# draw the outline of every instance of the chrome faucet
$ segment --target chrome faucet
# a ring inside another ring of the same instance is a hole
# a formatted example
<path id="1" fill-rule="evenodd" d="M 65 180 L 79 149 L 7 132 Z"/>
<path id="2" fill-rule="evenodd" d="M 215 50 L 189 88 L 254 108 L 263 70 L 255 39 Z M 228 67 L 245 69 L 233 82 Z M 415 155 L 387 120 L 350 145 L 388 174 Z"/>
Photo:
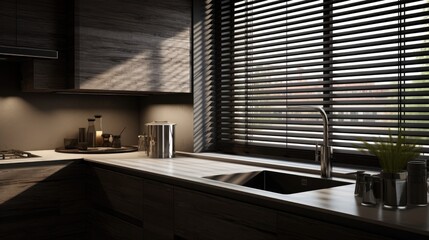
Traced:
<path id="1" fill-rule="evenodd" d="M 287 106 L 286 109 L 289 110 L 306 110 L 317 111 L 321 115 L 323 122 L 323 144 L 320 151 L 320 155 L 319 154 L 319 147 L 317 143 L 316 146 L 316 161 L 318 161 L 319 156 L 322 156 L 320 157 L 321 169 L 321 177 L 324 178 L 331 178 L 332 169 L 331 162 L 331 148 L 329 145 L 329 124 L 328 117 L 326 113 L 322 107 L 314 106 Z"/>

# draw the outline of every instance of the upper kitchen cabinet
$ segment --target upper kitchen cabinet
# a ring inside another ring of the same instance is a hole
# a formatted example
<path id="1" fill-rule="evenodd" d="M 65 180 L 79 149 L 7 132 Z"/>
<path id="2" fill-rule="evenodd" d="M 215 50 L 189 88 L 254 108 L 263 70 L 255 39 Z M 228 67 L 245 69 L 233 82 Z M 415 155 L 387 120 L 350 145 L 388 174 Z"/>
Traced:
<path id="1" fill-rule="evenodd" d="M 65 0 L 35 0 L 31 1 L 25 0 L 2 0 L 0 3 L 0 45 L 4 45 L 9 46 L 56 50 L 65 48 L 66 35 L 65 18 Z"/>
<path id="2" fill-rule="evenodd" d="M 16 43 L 16 0 L 2 0 L 0 3 L 0 45 L 15 45 Z"/>
<path id="3" fill-rule="evenodd" d="M 46 49 L 64 50 L 66 47 L 66 0 L 38 0 L 34 1 L 22 0 L 17 0 L 17 23 L 16 27 L 17 35 L 17 45 L 23 47 Z"/>
<path id="4" fill-rule="evenodd" d="M 58 51 L 58 59 L 46 59 L 36 56 L 11 59 L 20 62 L 22 77 L 22 86 L 24 91 L 50 91 L 53 89 L 62 89 L 66 88 L 68 82 L 66 73 L 68 56 L 67 51 L 68 47 L 67 42 L 67 0 L 35 0 L 31 1 L 25 0 L 2 0 L 0 4 L 1 18 L 0 29 L 2 32 L 0 40 L 0 45 L 4 45 L 24 49 L 29 49 L 48 50 L 52 52 Z"/>
<path id="5" fill-rule="evenodd" d="M 192 2 L 188 0 L 111 0 L 107 1 L 101 0 L 76 0 L 75 5 L 74 21 L 75 27 L 74 48 L 74 77 L 73 88 L 79 91 L 102 91 L 162 93 L 169 93 L 178 92 L 187 93 L 191 92 L 190 67 L 190 37 Z"/>

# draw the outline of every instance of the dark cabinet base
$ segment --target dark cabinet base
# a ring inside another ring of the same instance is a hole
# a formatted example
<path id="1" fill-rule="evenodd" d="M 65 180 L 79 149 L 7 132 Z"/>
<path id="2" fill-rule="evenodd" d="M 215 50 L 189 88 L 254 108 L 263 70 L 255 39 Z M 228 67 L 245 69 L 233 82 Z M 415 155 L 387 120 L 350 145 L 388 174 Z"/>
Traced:
<path id="1" fill-rule="evenodd" d="M 143 239 L 142 228 L 107 213 L 93 209 L 89 216 L 90 227 L 89 225 L 90 239 L 97 240 L 132 240 Z"/>
<path id="2" fill-rule="evenodd" d="M 79 162 L 64 162 L 58 163 L 43 163 L 32 166 L 25 165 L 0 165 L 0 239 L 4 240 L 11 239 L 75 239 L 84 238 L 87 232 L 86 225 L 87 204 L 84 187 L 85 179 L 85 165 Z"/>
<path id="3" fill-rule="evenodd" d="M 336 239 L 359 240 L 387 240 L 392 238 L 386 238 L 380 235 L 375 234 L 354 229 L 335 224 L 324 222 L 317 220 L 312 219 L 289 214 L 281 213 L 278 217 L 278 231 L 279 239 L 296 240 L 303 240 L 301 239 L 309 240 Z"/>
<path id="4" fill-rule="evenodd" d="M 394 234 L 384 227 L 385 232 L 376 230 L 376 226 L 367 229 L 342 222 L 326 221 L 319 215 L 305 217 L 247 203 L 211 194 L 188 189 L 148 179 L 135 172 L 99 164 L 68 161 L 32 164 L 29 165 L 9 164 L 0 165 L 0 239 L 104 239 L 130 240 L 139 239 L 162 240 L 226 240 L 230 239 L 263 240 L 321 240 L 342 239 L 355 240 L 426 239 L 422 236 L 410 235 L 406 233 Z"/>
<path id="5" fill-rule="evenodd" d="M 231 200 L 225 198 L 208 195 L 184 189 L 175 189 L 174 199 L 175 203 L 175 224 L 176 234 L 184 239 L 205 239 L 209 240 L 220 239 L 228 240 L 226 239 L 271 240 L 276 239 L 276 215 L 275 211 Z"/>
<path id="6" fill-rule="evenodd" d="M 144 239 L 159 240 L 170 240 L 174 238 L 174 193 L 173 186 L 149 180 L 143 180 L 143 215 L 144 227 L 143 231 Z"/>

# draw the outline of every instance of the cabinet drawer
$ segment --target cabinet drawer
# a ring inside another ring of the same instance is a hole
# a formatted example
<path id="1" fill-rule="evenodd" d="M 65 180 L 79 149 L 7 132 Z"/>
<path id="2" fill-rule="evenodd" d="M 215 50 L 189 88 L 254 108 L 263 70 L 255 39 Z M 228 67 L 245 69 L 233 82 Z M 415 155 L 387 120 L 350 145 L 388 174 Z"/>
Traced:
<path id="1" fill-rule="evenodd" d="M 174 235 L 174 207 L 173 196 L 174 192 L 172 186 L 165 184 L 148 180 L 144 180 L 143 185 L 143 192 L 144 190 L 143 201 L 144 239 L 159 240 L 173 239 Z"/>
<path id="2" fill-rule="evenodd" d="M 141 221 L 142 219 L 142 207 L 143 185 L 142 179 L 132 176 L 96 167 L 91 167 L 89 175 L 89 194 L 92 206 L 100 207 L 117 212 Z"/>
<path id="3" fill-rule="evenodd" d="M 345 227 L 340 225 L 324 222 L 317 220 L 285 213 L 280 213 L 278 219 L 278 227 L 279 239 L 298 240 L 311 240 L 334 239 L 361 240 L 389 240 L 390 238 L 385 237 L 367 232 L 361 231 L 354 229 Z"/>
<path id="4" fill-rule="evenodd" d="M 127 240 L 139 240 L 143 239 L 142 228 L 122 220 L 118 218 L 107 213 L 95 210 L 92 210 L 90 214 L 90 240 L 104 240 L 108 239 Z"/>
<path id="5" fill-rule="evenodd" d="M 0 239 L 4 240 L 11 239 L 73 239 L 74 236 L 85 236 L 87 209 L 84 182 L 84 165 L 79 162 L 70 162 L 62 161 L 60 162 L 52 162 L 13 164 L 4 164 L 0 166 Z"/>
<path id="6" fill-rule="evenodd" d="M 175 223 L 176 235 L 181 239 L 259 239 L 263 240 L 276 239 L 276 213 L 268 209 L 243 203 L 225 198 L 205 194 L 182 189 L 175 189 L 174 193 Z"/>

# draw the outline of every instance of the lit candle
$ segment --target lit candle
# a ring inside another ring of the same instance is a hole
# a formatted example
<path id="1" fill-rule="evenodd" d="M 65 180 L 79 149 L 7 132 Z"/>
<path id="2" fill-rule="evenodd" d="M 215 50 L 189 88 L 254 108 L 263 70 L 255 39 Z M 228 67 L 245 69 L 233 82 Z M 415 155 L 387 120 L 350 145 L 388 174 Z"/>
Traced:
<path id="1" fill-rule="evenodd" d="M 103 144 L 103 139 L 102 137 L 103 131 L 96 131 L 96 145 L 97 147 L 101 147 Z"/>

